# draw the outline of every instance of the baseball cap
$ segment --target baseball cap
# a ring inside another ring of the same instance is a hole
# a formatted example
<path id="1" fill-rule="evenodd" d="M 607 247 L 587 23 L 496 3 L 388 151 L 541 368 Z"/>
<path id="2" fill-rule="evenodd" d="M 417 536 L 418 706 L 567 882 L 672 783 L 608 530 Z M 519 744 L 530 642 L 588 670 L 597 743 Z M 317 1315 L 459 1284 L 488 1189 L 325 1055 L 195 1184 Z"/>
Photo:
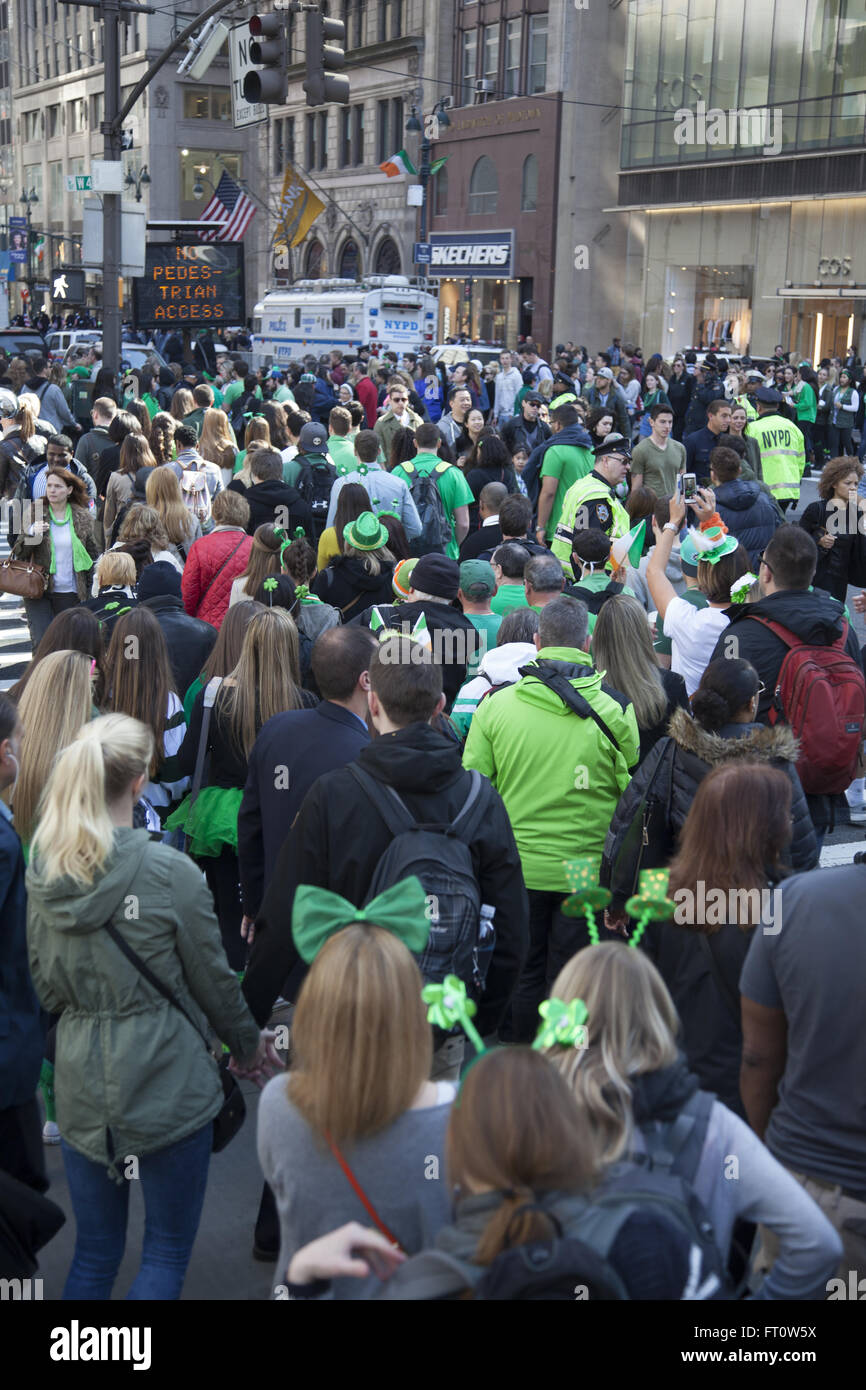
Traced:
<path id="1" fill-rule="evenodd" d="M 544 398 L 537 392 L 528 392 L 524 399 L 525 402 L 541 405 Z"/>
<path id="2" fill-rule="evenodd" d="M 607 367 L 603 367 L 596 372 L 596 378 L 604 378 L 613 381 L 614 377 L 613 371 Z"/>
<path id="3" fill-rule="evenodd" d="M 459 568 L 459 586 L 464 595 L 472 601 L 477 602 L 496 593 L 496 580 L 492 566 L 489 562 L 478 559 L 464 561 Z"/>
<path id="4" fill-rule="evenodd" d="M 325 454 L 327 450 L 327 430 L 317 422 L 307 422 L 302 428 L 299 438 L 299 452 L 303 454 L 318 453 Z"/>
<path id="5" fill-rule="evenodd" d="M 745 378 L 748 381 L 755 381 L 755 380 L 763 382 L 764 378 L 764 374 L 755 368 L 746 373 Z"/>
<path id="6" fill-rule="evenodd" d="M 699 558 L 698 553 L 691 535 L 687 533 L 680 543 L 680 563 L 683 574 L 692 577 L 696 577 Z"/>

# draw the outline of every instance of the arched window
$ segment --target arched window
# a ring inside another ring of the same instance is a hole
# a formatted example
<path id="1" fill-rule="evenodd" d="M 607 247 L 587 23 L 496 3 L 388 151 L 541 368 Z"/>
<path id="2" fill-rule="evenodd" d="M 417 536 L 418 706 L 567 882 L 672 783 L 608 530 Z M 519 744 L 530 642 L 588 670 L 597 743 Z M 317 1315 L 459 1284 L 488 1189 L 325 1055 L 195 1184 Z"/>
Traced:
<path id="1" fill-rule="evenodd" d="M 522 182 L 521 211 L 537 211 L 539 168 L 538 160 L 536 154 L 530 154 L 526 158 L 523 165 Z"/>
<path id="2" fill-rule="evenodd" d="M 305 262 L 305 278 L 312 279 L 322 278 L 324 264 L 324 249 L 320 241 L 316 240 L 308 246 Z"/>
<path id="3" fill-rule="evenodd" d="M 383 275 L 401 275 L 401 259 L 399 250 L 392 238 L 386 237 L 381 243 L 377 251 L 375 265 L 375 273 Z"/>
<path id="4" fill-rule="evenodd" d="M 499 185 L 496 168 L 491 158 L 485 155 L 478 159 L 471 173 L 468 209 L 469 214 L 495 214 L 497 210 Z"/>
<path id="5" fill-rule="evenodd" d="M 358 246 L 354 240 L 350 239 L 344 244 L 340 257 L 338 277 L 346 279 L 358 279 L 360 274 L 360 259 Z"/>

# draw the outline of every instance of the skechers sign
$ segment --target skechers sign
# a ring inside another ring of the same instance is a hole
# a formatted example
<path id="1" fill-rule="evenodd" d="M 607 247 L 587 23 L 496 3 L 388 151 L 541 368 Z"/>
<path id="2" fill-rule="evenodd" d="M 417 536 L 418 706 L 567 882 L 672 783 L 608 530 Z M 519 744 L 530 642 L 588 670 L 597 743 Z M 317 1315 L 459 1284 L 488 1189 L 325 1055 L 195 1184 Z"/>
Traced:
<path id="1" fill-rule="evenodd" d="M 477 278 L 511 278 L 513 274 L 514 248 L 514 235 L 512 231 L 471 233 L 431 234 L 430 239 L 432 257 L 428 272 L 431 276 L 446 277 L 459 277 L 466 275 Z"/>

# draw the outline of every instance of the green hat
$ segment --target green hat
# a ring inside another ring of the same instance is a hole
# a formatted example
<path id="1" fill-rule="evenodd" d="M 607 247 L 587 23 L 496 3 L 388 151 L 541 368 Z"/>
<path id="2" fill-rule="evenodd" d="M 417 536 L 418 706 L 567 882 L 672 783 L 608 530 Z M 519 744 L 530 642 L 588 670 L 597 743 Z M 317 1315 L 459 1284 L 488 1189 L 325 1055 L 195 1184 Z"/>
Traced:
<path id="1" fill-rule="evenodd" d="M 359 551 L 372 551 L 381 548 L 387 544 L 389 537 L 388 530 L 371 511 L 364 511 L 354 521 L 347 524 L 343 530 L 343 538 L 347 545 Z"/>
<path id="2" fill-rule="evenodd" d="M 459 575 L 459 587 L 470 601 L 479 602 L 485 598 L 493 595 L 496 591 L 496 579 L 492 566 L 489 562 L 478 559 L 464 561 L 460 566 Z"/>

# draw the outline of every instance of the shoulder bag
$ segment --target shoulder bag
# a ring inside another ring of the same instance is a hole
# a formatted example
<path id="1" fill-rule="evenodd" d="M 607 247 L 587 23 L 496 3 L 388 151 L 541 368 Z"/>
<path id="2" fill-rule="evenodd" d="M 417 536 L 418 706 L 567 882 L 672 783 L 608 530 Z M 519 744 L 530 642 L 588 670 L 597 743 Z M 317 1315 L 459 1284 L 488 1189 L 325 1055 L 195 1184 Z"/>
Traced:
<path id="1" fill-rule="evenodd" d="M 31 560 L 7 558 L 0 562 L 0 592 L 8 593 L 30 600 L 38 600 L 44 597 L 48 587 L 49 579 L 44 567 Z"/>
<path id="2" fill-rule="evenodd" d="M 226 1057 L 217 1062 L 224 1097 L 222 1107 L 214 1119 L 212 1152 L 220 1152 L 240 1130 L 246 1115 L 246 1106 L 243 1095 L 235 1078 L 228 1070 Z M 128 960 L 158 993 L 180 1012 L 201 1039 L 209 1055 L 213 1056 L 207 1040 L 171 990 L 149 968 L 109 920 L 105 925 L 105 929 Z"/>

